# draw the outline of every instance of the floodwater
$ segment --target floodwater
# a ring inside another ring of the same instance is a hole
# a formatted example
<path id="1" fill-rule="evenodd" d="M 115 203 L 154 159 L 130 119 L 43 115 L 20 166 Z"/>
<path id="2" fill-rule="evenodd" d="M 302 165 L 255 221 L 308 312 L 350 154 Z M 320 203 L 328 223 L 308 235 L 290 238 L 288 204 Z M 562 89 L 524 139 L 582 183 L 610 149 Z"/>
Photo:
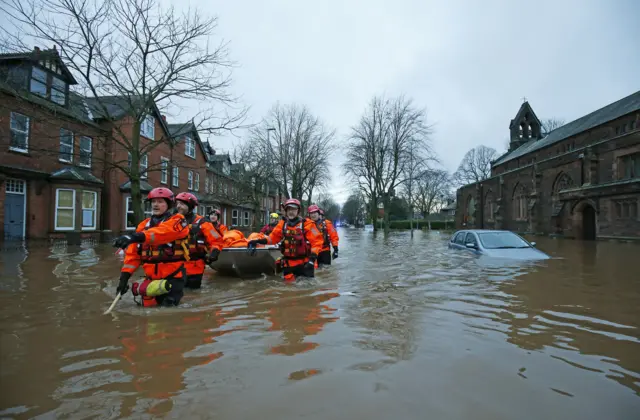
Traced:
<path id="1" fill-rule="evenodd" d="M 1 356 L 0 417 L 4 418 L 361 419 L 638 419 L 640 411 L 640 245 L 628 243 L 594 242 L 536 238 L 539 247 L 555 258 L 541 263 L 500 263 L 446 248 L 447 234 L 418 232 L 412 240 L 407 232 L 392 233 L 389 237 L 351 229 L 341 231 L 340 258 L 314 279 L 287 286 L 272 278 L 249 281 L 217 278 L 212 271 L 202 291 L 188 292 L 180 308 L 137 308 L 129 293 L 110 315 L 102 315 L 114 297 L 120 262 L 107 244 L 96 248 L 34 247 L 30 250 L 4 249 L 0 254 Z"/>

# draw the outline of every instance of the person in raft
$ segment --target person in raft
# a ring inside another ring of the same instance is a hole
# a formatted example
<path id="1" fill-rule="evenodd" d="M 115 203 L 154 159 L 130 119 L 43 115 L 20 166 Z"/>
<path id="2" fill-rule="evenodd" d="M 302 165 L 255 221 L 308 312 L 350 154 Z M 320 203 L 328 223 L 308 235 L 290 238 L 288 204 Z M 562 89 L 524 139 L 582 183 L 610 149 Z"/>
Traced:
<path id="1" fill-rule="evenodd" d="M 255 254 L 257 244 L 276 244 L 281 242 L 282 261 L 282 271 L 285 282 L 294 282 L 299 276 L 314 277 L 314 265 L 323 244 L 323 238 L 315 223 L 307 218 L 301 217 L 301 205 L 298 199 L 289 199 L 284 203 L 285 219 L 278 222 L 271 233 L 265 238 L 248 241 L 248 249 L 251 254 Z"/>

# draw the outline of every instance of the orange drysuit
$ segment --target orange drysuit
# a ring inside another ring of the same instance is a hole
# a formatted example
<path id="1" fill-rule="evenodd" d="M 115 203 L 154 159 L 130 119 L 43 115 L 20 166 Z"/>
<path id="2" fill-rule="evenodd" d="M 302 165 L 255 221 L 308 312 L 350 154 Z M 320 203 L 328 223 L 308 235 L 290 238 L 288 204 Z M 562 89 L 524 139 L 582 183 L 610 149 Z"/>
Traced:
<path id="1" fill-rule="evenodd" d="M 294 281 L 299 276 L 314 277 L 314 271 L 313 264 L 307 264 L 311 259 L 315 260 L 322 249 L 323 239 L 322 235 L 315 223 L 307 218 L 296 217 L 295 219 L 279 221 L 271 233 L 267 238 L 267 244 L 276 244 L 282 241 L 281 250 L 283 255 L 282 260 L 282 269 L 285 281 L 289 282 Z"/>
<path id="2" fill-rule="evenodd" d="M 212 225 L 214 227 L 221 237 L 225 236 L 224 235 L 228 230 L 227 226 L 223 224 L 219 221 L 215 222 L 210 222 Z"/>
<path id="3" fill-rule="evenodd" d="M 330 246 L 333 246 L 334 250 L 338 249 L 339 238 L 336 230 L 331 221 L 327 219 L 317 220 L 317 225 L 323 236 L 323 244 L 322 249 L 318 256 L 315 266 L 317 269 L 319 265 L 331 265 L 331 250 Z"/>
<path id="4" fill-rule="evenodd" d="M 205 262 L 213 250 L 221 251 L 224 243 L 222 235 L 215 229 L 212 223 L 200 215 L 192 215 L 187 218 L 187 222 L 192 217 L 191 223 L 188 226 L 189 230 L 189 234 L 187 238 L 189 253 L 185 266 L 187 273 L 186 287 L 195 289 L 201 287 L 202 278 L 205 270 Z"/>
<path id="5" fill-rule="evenodd" d="M 125 251 L 125 257 L 121 272 L 132 274 L 141 264 L 145 273 L 145 281 L 161 280 L 166 279 L 170 285 L 169 293 L 154 297 L 144 296 L 140 304 L 144 306 L 154 306 L 159 304 L 174 305 L 178 304 L 183 295 L 183 288 L 186 275 L 185 264 L 185 251 L 182 246 L 179 246 L 180 240 L 187 237 L 189 233 L 188 224 L 184 217 L 180 214 L 170 215 L 166 212 L 164 216 L 147 218 L 137 226 L 136 231 L 144 233 L 146 240 L 142 243 L 134 243 L 129 245 Z"/>

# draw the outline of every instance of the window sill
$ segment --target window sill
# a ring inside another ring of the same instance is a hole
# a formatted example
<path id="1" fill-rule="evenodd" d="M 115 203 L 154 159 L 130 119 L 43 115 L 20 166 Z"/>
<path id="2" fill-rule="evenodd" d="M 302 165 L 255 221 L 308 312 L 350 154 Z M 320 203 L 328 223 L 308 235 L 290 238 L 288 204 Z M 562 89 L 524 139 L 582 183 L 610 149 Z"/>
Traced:
<path id="1" fill-rule="evenodd" d="M 55 230 L 53 231 L 58 232 L 68 232 L 73 231 L 76 229 L 74 228 L 59 228 L 57 227 L 53 229 Z"/>
<path id="2" fill-rule="evenodd" d="M 17 148 L 9 147 L 8 151 L 14 153 L 22 155 L 30 156 L 28 149 L 21 149 Z"/>
<path id="3" fill-rule="evenodd" d="M 78 166 L 83 168 L 90 169 L 92 168 L 92 165 L 86 165 L 78 164 Z"/>
<path id="4" fill-rule="evenodd" d="M 60 163 L 71 164 L 73 163 L 72 159 L 71 161 L 69 161 L 61 159 L 58 160 Z"/>
<path id="5" fill-rule="evenodd" d="M 84 227 L 83 226 L 82 231 L 96 231 L 96 227 L 95 226 L 93 227 Z"/>

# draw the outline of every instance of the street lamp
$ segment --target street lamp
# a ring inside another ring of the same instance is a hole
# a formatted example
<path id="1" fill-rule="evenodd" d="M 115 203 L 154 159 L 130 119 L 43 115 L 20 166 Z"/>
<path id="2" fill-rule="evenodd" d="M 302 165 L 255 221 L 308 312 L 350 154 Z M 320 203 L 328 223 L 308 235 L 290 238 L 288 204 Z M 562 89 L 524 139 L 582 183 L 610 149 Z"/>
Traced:
<path id="1" fill-rule="evenodd" d="M 268 204 L 269 198 L 269 183 L 267 179 L 266 184 L 266 199 L 267 205 L 265 205 L 265 218 L 266 222 L 264 223 L 268 224 L 269 222 L 269 202 Z M 276 131 L 276 129 L 268 126 L 267 131 L 267 142 L 270 143 L 270 132 L 272 131 Z"/>

